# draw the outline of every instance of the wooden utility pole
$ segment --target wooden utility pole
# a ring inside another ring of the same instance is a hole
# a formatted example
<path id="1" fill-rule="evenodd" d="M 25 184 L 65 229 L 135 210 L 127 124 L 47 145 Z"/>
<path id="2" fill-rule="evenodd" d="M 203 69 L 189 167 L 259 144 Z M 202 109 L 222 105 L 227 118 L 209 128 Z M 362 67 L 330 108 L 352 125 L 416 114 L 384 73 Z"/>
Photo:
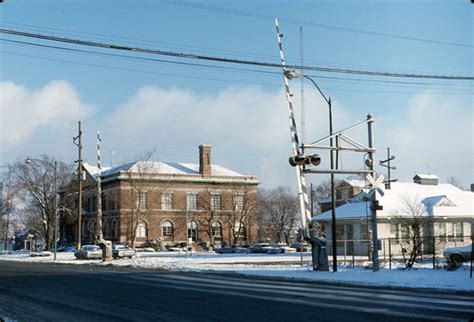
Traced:
<path id="1" fill-rule="evenodd" d="M 73 142 L 78 148 L 78 160 L 76 161 L 78 164 L 77 176 L 78 186 L 77 212 L 77 250 L 80 250 L 81 246 L 81 241 L 82 219 L 82 182 L 83 178 L 82 155 L 82 135 L 81 120 L 78 123 L 78 136 L 73 138 Z M 76 142 L 77 139 L 77 144 Z"/>

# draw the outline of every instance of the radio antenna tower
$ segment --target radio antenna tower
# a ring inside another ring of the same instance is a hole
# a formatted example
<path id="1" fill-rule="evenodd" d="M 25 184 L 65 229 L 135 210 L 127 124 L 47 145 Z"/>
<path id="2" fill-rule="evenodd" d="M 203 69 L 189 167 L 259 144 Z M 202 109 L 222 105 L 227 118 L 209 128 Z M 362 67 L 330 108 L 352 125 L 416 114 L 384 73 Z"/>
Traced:
<path id="1" fill-rule="evenodd" d="M 301 113 L 301 122 L 300 120 L 301 128 L 301 141 L 305 143 L 305 106 L 304 85 L 304 78 L 300 78 L 300 85 Z M 303 26 L 300 26 L 299 30 L 300 32 L 300 66 L 304 66 L 303 44 Z M 304 74 L 304 70 L 301 70 L 301 73 Z"/>

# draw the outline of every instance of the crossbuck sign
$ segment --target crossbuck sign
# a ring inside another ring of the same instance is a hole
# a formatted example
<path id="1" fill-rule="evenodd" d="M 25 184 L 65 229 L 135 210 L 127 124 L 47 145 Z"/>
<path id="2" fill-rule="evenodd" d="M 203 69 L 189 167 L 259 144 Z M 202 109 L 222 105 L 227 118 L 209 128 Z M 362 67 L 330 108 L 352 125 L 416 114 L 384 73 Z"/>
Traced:
<path id="1" fill-rule="evenodd" d="M 370 176 L 372 175 L 367 173 L 366 178 L 372 186 L 368 193 L 369 197 L 370 197 L 377 191 L 382 197 L 384 194 L 384 192 L 382 188 L 381 189 L 381 184 L 382 184 L 384 180 L 384 176 L 382 175 L 380 175 L 375 181 L 374 177 Z"/>

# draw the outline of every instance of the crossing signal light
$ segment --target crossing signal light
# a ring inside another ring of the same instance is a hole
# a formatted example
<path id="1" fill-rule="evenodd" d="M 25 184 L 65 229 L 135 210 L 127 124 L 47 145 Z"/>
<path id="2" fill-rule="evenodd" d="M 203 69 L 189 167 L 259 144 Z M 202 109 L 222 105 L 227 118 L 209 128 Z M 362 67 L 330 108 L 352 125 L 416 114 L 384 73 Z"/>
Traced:
<path id="1" fill-rule="evenodd" d="M 296 166 L 305 165 L 312 165 L 316 166 L 320 164 L 321 162 L 321 157 L 317 154 L 310 155 L 306 156 L 297 154 L 299 155 L 290 157 L 289 160 L 290 165 L 294 167 Z"/>

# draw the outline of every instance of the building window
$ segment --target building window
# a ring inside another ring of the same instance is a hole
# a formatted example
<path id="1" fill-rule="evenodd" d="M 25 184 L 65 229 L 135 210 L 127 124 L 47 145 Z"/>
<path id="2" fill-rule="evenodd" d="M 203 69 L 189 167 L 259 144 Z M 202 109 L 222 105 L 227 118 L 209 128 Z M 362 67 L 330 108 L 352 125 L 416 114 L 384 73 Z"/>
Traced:
<path id="1" fill-rule="evenodd" d="M 139 238 L 146 238 L 147 236 L 147 227 L 146 223 L 142 222 L 140 222 L 137 227 L 136 230 L 136 237 Z"/>
<path id="2" fill-rule="evenodd" d="M 119 194 L 114 194 L 113 197 L 114 195 L 113 200 L 113 208 L 114 210 L 118 210 L 119 208 Z"/>
<path id="3" fill-rule="evenodd" d="M 162 196 L 162 209 L 165 210 L 172 210 L 172 194 L 170 193 L 164 193 Z"/>
<path id="4" fill-rule="evenodd" d="M 144 210 L 147 208 L 147 193 L 145 192 L 136 192 L 135 195 L 135 204 L 137 209 Z"/>
<path id="5" fill-rule="evenodd" d="M 164 221 L 161 226 L 162 228 L 162 236 L 168 237 L 173 236 L 173 226 L 171 222 L 169 221 Z"/>
<path id="6" fill-rule="evenodd" d="M 457 222 L 455 223 L 450 223 L 449 226 L 449 230 L 448 241 L 456 241 L 463 240 L 463 226 L 462 222 Z"/>
<path id="7" fill-rule="evenodd" d="M 187 194 L 186 201 L 187 206 L 187 210 L 197 210 L 197 194 L 193 193 L 194 194 Z"/>
<path id="8" fill-rule="evenodd" d="M 188 236 L 189 239 L 190 237 L 192 241 L 195 242 L 198 240 L 198 226 L 196 222 L 194 221 L 192 221 L 187 224 Z"/>
<path id="9" fill-rule="evenodd" d="M 240 195 L 234 197 L 235 211 L 242 212 L 244 209 L 244 196 Z"/>
<path id="10" fill-rule="evenodd" d="M 410 229 L 409 225 L 403 224 L 401 224 L 400 231 L 401 239 L 406 242 L 409 242 L 410 240 Z"/>
<path id="11" fill-rule="evenodd" d="M 438 232 L 440 240 L 441 241 L 445 242 L 446 241 L 447 233 L 446 227 L 446 223 L 438 223 L 438 228 L 439 232 Z"/>
<path id="12" fill-rule="evenodd" d="M 211 198 L 211 209 L 212 211 L 216 211 L 221 210 L 221 196 L 219 195 L 212 195 Z"/>
<path id="13" fill-rule="evenodd" d="M 346 227 L 347 227 L 346 238 L 348 240 L 353 240 L 354 236 L 353 225 L 351 224 L 347 224 Z"/>
<path id="14" fill-rule="evenodd" d="M 110 225 L 109 220 L 104 220 L 104 225 L 103 230 L 104 228 L 104 234 L 106 238 L 109 238 L 110 236 Z"/>
<path id="15" fill-rule="evenodd" d="M 112 238 L 116 239 L 117 237 L 118 239 L 118 224 L 117 220 L 114 220 L 112 224 Z"/>
<path id="16" fill-rule="evenodd" d="M 246 236 L 246 228 L 244 224 L 245 223 L 239 222 L 241 221 L 236 221 L 234 226 L 235 236 L 239 237 L 240 238 L 245 238 Z"/>
<path id="17" fill-rule="evenodd" d="M 215 221 L 211 223 L 211 237 L 214 239 L 218 239 L 222 237 L 222 226 L 220 222 L 216 221 Z"/>
<path id="18" fill-rule="evenodd" d="M 360 238 L 365 240 L 369 239 L 368 223 L 362 223 L 360 226 L 361 231 L 360 232 Z"/>
<path id="19" fill-rule="evenodd" d="M 343 240 L 344 238 L 344 225 L 336 225 L 336 240 Z"/>

